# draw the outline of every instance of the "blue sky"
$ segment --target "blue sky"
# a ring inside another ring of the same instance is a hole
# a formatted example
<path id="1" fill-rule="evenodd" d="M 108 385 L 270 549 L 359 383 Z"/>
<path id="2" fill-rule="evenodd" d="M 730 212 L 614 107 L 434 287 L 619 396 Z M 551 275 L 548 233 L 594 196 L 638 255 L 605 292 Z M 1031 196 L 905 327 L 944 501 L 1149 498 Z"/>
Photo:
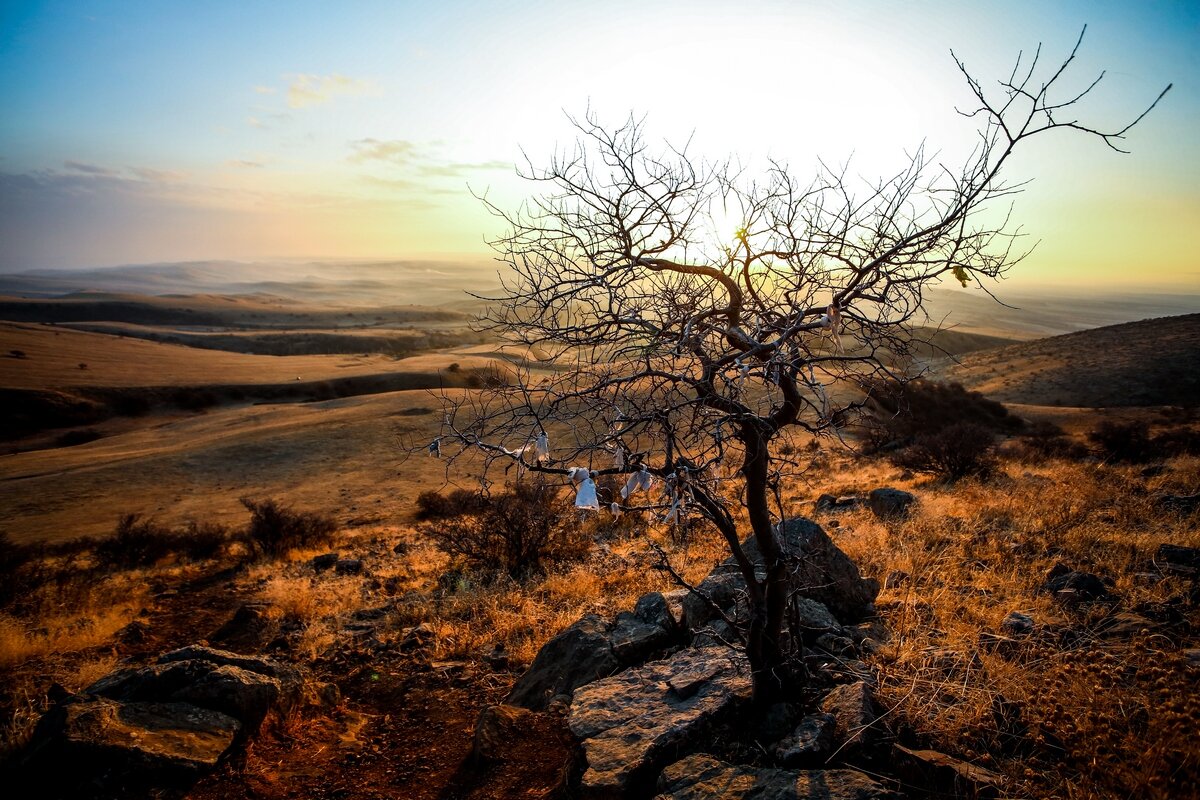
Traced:
<path id="1" fill-rule="evenodd" d="M 971 130 L 952 110 L 967 97 L 947 51 L 952 47 L 979 76 L 1000 77 L 1018 51 L 1043 43 L 1050 57 L 1065 55 L 1085 22 L 1090 28 L 1077 69 L 1081 81 L 1102 67 L 1110 70 L 1088 111 L 1101 121 L 1125 121 L 1173 81 L 1167 100 L 1129 137 L 1130 156 L 1114 155 L 1098 143 L 1063 137 L 1025 152 L 1014 176 L 1037 178 L 1018 204 L 1018 219 L 1040 246 L 1014 277 L 1029 280 L 1200 287 L 1194 254 L 1200 241 L 1200 3 L 708 2 L 403 3 L 119 2 L 2 3 L 0 15 L 0 270 L 215 258 L 482 256 L 484 238 L 499 231 L 466 188 L 487 189 L 500 204 L 515 205 L 527 190 L 511 173 L 523 150 L 540 163 L 573 137 L 564 115 L 591 107 L 607 120 L 646 113 L 649 134 L 679 141 L 694 134 L 694 151 L 720 158 L 733 153 L 752 165 L 769 156 L 785 159 L 801 175 L 819 158 L 851 162 L 864 176 L 888 173 L 922 140 L 951 160 L 969 141 Z"/>

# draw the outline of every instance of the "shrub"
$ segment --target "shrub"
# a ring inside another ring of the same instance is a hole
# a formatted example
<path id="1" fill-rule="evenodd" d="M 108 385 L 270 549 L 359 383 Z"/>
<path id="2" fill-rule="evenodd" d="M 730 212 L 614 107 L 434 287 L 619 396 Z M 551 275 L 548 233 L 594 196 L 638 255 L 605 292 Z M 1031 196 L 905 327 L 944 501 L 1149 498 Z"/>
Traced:
<path id="1" fill-rule="evenodd" d="M 1200 455 L 1200 431 L 1185 427 L 1176 427 L 1161 432 L 1153 437 L 1152 442 L 1154 449 L 1160 453 L 1162 457 L 1190 455 Z"/>
<path id="2" fill-rule="evenodd" d="M 1152 444 L 1147 423 L 1141 421 L 1117 422 L 1106 420 L 1088 434 L 1088 439 L 1096 448 L 1100 457 L 1108 461 L 1139 462 L 1150 460 L 1155 457 L 1155 449 Z"/>
<path id="3" fill-rule="evenodd" d="M 181 549 L 191 560 L 205 560 L 214 558 L 221 554 L 231 537 L 228 528 L 217 523 L 207 522 L 197 522 L 193 520 L 188 522 L 184 532 L 178 538 Z"/>
<path id="4" fill-rule="evenodd" d="M 338 525 L 332 517 L 312 512 L 298 512 L 271 499 L 259 501 L 244 497 L 239 500 L 251 512 L 251 519 L 246 531 L 247 538 L 252 548 L 260 555 L 277 558 L 292 549 L 330 543 Z"/>
<path id="5" fill-rule="evenodd" d="M 1011 444 L 1007 451 L 1014 457 L 1030 463 L 1040 463 L 1050 459 L 1080 460 L 1089 455 L 1087 447 L 1071 439 L 1061 427 L 1051 422 L 1040 420 L 1029 424 L 1018 441 Z"/>
<path id="6" fill-rule="evenodd" d="M 1019 431 L 1024 423 L 1020 418 L 1013 416 L 1003 404 L 989 399 L 977 392 L 969 391 L 957 383 L 946 384 L 918 379 L 906 382 L 876 380 L 865 383 L 861 388 L 867 395 L 871 415 L 865 424 L 864 437 L 873 450 L 902 446 L 912 442 L 919 436 L 932 434 L 959 423 L 968 423 L 995 433 L 1009 433 Z"/>
<path id="7" fill-rule="evenodd" d="M 179 540 L 170 530 L 152 519 L 142 519 L 141 514 L 129 513 L 119 519 L 113 536 L 96 542 L 95 555 L 98 564 L 105 568 L 132 568 L 152 565 L 176 550 Z"/>
<path id="8" fill-rule="evenodd" d="M 955 480 L 971 475 L 986 475 L 995 467 L 994 453 L 995 433 L 980 425 L 967 422 L 957 422 L 936 432 L 920 435 L 904 450 L 893 457 L 894 464 L 918 472 L 935 475 L 948 480 Z"/>
<path id="9" fill-rule="evenodd" d="M 485 507 L 485 500 L 479 492 L 462 489 L 456 489 L 445 495 L 435 491 L 426 491 L 417 496 L 417 519 L 424 520 L 443 519 L 478 513 Z"/>
<path id="10" fill-rule="evenodd" d="M 460 557 L 471 567 L 486 571 L 501 570 L 515 579 L 523 579 L 546 570 L 551 563 L 583 558 L 590 545 L 568 501 L 558 496 L 558 487 L 540 480 L 534 480 L 516 484 L 503 494 L 482 498 L 480 510 L 443 520 L 438 524 L 425 524 L 419 529 L 449 554 Z"/>

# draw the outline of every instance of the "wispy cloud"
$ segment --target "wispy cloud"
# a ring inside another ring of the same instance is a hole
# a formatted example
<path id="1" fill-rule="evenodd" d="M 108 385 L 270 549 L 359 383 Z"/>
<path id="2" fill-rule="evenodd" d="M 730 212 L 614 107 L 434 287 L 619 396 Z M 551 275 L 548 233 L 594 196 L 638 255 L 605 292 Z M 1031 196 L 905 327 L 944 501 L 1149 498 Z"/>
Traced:
<path id="1" fill-rule="evenodd" d="M 421 178 L 462 178 L 481 171 L 512 170 L 512 163 L 498 160 L 478 162 L 451 162 L 439 161 L 433 151 L 436 147 L 399 139 L 385 140 L 367 138 L 350 142 L 351 153 L 347 159 L 354 163 L 377 161 L 410 170 L 414 176 Z"/>
<path id="2" fill-rule="evenodd" d="M 329 75 L 299 74 L 292 76 L 287 96 L 289 107 L 299 109 L 327 103 L 337 96 L 358 96 L 376 93 L 377 88 L 369 81 L 336 74 Z"/>
<path id="3" fill-rule="evenodd" d="M 368 138 L 350 142 L 352 152 L 348 159 L 352 162 L 383 161 L 400 166 L 406 166 L 419 157 L 419 149 L 416 143 L 404 140 L 380 140 L 372 138 Z"/>
<path id="4" fill-rule="evenodd" d="M 84 173 L 89 175 L 106 176 L 114 176 L 118 174 L 118 171 L 88 163 L 72 160 L 67 160 L 63 163 L 65 168 L 74 172 Z"/>
<path id="5" fill-rule="evenodd" d="M 141 167 L 130 167 L 129 170 L 132 174 L 145 181 L 163 183 L 177 183 L 183 181 L 189 176 L 184 172 Z"/>
<path id="6" fill-rule="evenodd" d="M 225 162 L 226 166 L 235 168 L 252 169 L 260 169 L 266 166 L 265 162 L 245 159 L 232 159 Z"/>
<path id="7" fill-rule="evenodd" d="M 267 95 L 271 94 L 275 94 L 278 90 L 274 87 L 266 86 L 262 85 L 254 86 L 254 91 L 259 94 Z"/>

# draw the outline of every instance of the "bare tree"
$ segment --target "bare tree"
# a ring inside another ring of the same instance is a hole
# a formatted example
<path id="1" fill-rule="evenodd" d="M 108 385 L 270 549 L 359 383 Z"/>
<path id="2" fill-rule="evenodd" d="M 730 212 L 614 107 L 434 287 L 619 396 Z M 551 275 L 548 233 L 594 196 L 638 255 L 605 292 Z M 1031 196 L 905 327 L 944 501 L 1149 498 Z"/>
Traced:
<path id="1" fill-rule="evenodd" d="M 773 697 L 788 673 L 788 649 L 800 639 L 786 634 L 788 571 L 774 524 L 784 516 L 778 482 L 804 465 L 791 449 L 773 446 L 789 428 L 819 434 L 835 431 L 864 400 L 837 388 L 881 377 L 899 378 L 930 288 L 946 278 L 968 281 L 997 278 L 1023 257 L 1004 210 L 985 214 L 1022 188 L 1002 177 L 1019 144 L 1054 131 L 1072 131 L 1119 150 L 1124 136 L 1166 93 L 1129 124 L 1110 133 L 1074 118 L 1073 111 L 1101 78 L 1075 92 L 1062 89 L 1083 34 L 1068 57 L 1046 74 L 1038 54 L 1018 59 L 1010 75 L 987 90 L 955 56 L 976 104 L 961 114 L 978 122 L 977 147 L 957 170 L 936 162 L 919 148 L 896 175 L 860 185 L 843 170 L 821 166 L 813 180 L 801 183 L 779 162 L 754 179 L 730 165 L 694 159 L 686 148 L 651 149 L 638 119 L 608 130 L 590 114 L 575 123 L 580 137 L 574 149 L 522 174 L 542 190 L 515 214 L 489 205 L 510 230 L 492 245 L 508 269 L 484 322 L 506 340 L 544 350 L 544 365 L 519 369 L 507 384 L 476 393 L 446 394 L 445 426 L 434 448 L 450 459 L 473 455 L 484 478 L 495 467 L 565 475 L 577 481 L 618 474 L 626 490 L 600 500 L 614 510 L 662 514 L 666 522 L 691 513 L 710 521 L 723 535 L 748 587 L 751 619 L 745 638 L 757 699 Z M 762 577 L 742 545 L 742 507 L 761 560 Z M 663 493 L 642 490 L 653 479 Z"/>

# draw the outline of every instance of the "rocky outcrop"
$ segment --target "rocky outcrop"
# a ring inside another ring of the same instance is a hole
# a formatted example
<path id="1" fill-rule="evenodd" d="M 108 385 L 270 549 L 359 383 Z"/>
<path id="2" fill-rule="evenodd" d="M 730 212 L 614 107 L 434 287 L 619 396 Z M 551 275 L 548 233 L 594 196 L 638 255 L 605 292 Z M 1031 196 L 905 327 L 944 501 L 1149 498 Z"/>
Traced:
<path id="1" fill-rule="evenodd" d="M 786 767 L 815 766 L 822 762 L 833 750 L 836 727 L 836 719 L 832 714 L 826 713 L 807 715 L 789 734 L 778 741 L 771 749 L 772 756 L 779 765 Z"/>
<path id="2" fill-rule="evenodd" d="M 864 680 L 838 686 L 828 693 L 820 705 L 821 711 L 832 716 L 834 720 L 834 738 L 842 747 L 849 754 L 874 741 L 875 735 L 871 726 L 876 717 L 870 689 Z"/>
<path id="3" fill-rule="evenodd" d="M 305 697 L 305 678 L 297 668 L 274 661 L 194 645 L 164 654 L 149 666 L 118 670 L 91 684 L 81 695 L 66 695 L 40 720 L 22 764 L 51 783 L 74 786 L 105 778 L 122 782 L 194 777 L 210 769 L 255 731 L 270 712 L 286 714 Z M 311 694 L 321 702 L 336 702 L 336 686 L 332 692 L 318 690 Z M 55 766 L 65 758 L 73 766 L 69 773 L 55 773 Z"/>
<path id="4" fill-rule="evenodd" d="M 731 765 L 707 755 L 692 755 L 664 769 L 658 782 L 659 800 L 899 800 L 901 796 L 861 772 L 843 769 L 802 771 Z"/>
<path id="5" fill-rule="evenodd" d="M 682 641 L 687 633 L 684 623 L 685 614 L 682 597 L 674 593 L 670 598 L 656 591 L 640 597 L 633 612 L 621 612 L 611 624 L 595 615 L 587 615 L 550 640 L 539 652 L 529 669 L 517 682 L 506 699 L 505 703 L 537 711 L 545 710 L 555 696 L 569 696 L 580 686 L 613 674 L 622 668 L 641 664 L 661 651 Z"/>
<path id="6" fill-rule="evenodd" d="M 124 703 L 105 698 L 90 698 L 67 703 L 54 708 L 42 718 L 35 731 L 28 760 L 45 762 L 49 772 L 47 783 L 53 785 L 87 773 L 116 771 L 141 774 L 145 779 L 192 777 L 212 769 L 232 747 L 241 730 L 239 722 L 228 715 L 185 703 Z M 70 765 L 71 776 L 52 773 L 62 765 Z"/>
<path id="7" fill-rule="evenodd" d="M 750 699 L 751 683 L 748 664 L 742 656 L 725 647 L 688 648 L 665 660 L 655 662 L 585 685 L 577 690 L 568 717 L 569 730 L 581 743 L 587 766 L 581 782 L 584 794 L 601 797 L 622 796 L 640 784 L 652 780 L 655 771 L 673 757 L 693 746 L 714 721 Z"/>

